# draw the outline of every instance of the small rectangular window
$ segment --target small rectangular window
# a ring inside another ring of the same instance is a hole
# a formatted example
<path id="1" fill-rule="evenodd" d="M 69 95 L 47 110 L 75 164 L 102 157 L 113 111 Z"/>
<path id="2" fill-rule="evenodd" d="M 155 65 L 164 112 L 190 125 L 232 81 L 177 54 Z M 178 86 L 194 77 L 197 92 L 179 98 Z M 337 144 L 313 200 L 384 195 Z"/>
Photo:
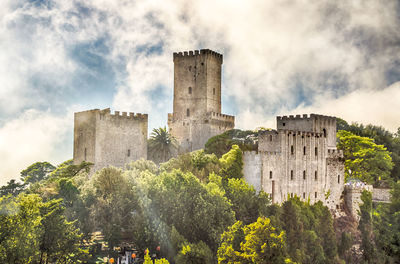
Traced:
<path id="1" fill-rule="evenodd" d="M 269 178 L 272 179 L 273 174 L 271 170 L 270 173 Z"/>
<path id="2" fill-rule="evenodd" d="M 303 150 L 303 155 L 306 155 L 306 147 L 304 145 Z"/>
<path id="3" fill-rule="evenodd" d="M 315 147 L 315 156 L 319 155 L 318 154 L 318 149 L 319 148 Z"/>
<path id="4" fill-rule="evenodd" d="M 293 170 L 291 170 L 290 174 L 290 178 L 292 181 L 294 177 L 293 173 L 294 175 Z"/>
<path id="5" fill-rule="evenodd" d="M 191 116 L 190 115 L 190 111 L 191 110 L 187 109 L 187 117 Z"/>
<path id="6" fill-rule="evenodd" d="M 290 197 L 293 198 L 293 193 L 292 194 L 291 192 Z"/>
<path id="7" fill-rule="evenodd" d="M 305 192 L 303 192 L 303 199 L 305 199 Z"/>
<path id="8" fill-rule="evenodd" d="M 215 88 L 213 88 L 213 95 L 215 95 Z"/>
<path id="9" fill-rule="evenodd" d="M 317 198 L 317 192 L 315 192 L 315 198 Z"/>
<path id="10" fill-rule="evenodd" d="M 86 162 L 87 158 L 87 148 L 85 148 L 84 151 L 84 159 Z"/>
<path id="11" fill-rule="evenodd" d="M 318 178 L 317 171 L 315 171 L 315 180 L 316 182 Z"/>
<path id="12" fill-rule="evenodd" d="M 127 156 L 130 157 L 130 149 L 128 149 Z"/>
<path id="13" fill-rule="evenodd" d="M 337 181 L 338 179 L 338 184 L 340 184 L 340 175 L 338 175 Z"/>
<path id="14" fill-rule="evenodd" d="M 303 180 L 307 179 L 306 178 L 306 171 L 304 169 L 303 174 Z"/>
<path id="15" fill-rule="evenodd" d="M 189 87 L 188 89 L 188 93 L 191 94 L 192 94 L 192 87 Z"/>
<path id="16" fill-rule="evenodd" d="M 294 152 L 294 147 L 295 146 L 291 145 L 291 153 L 293 156 Z"/>

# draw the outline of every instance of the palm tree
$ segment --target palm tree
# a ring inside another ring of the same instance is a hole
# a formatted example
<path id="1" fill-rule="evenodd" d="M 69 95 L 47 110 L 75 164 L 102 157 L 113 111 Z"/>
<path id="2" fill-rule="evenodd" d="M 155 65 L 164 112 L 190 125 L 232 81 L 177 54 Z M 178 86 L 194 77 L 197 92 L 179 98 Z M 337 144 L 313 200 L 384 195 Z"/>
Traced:
<path id="1" fill-rule="evenodd" d="M 178 146 L 175 137 L 170 134 L 164 126 L 164 128 L 160 127 L 161 128 L 154 128 L 151 133 L 148 141 L 148 145 L 149 157 L 153 159 L 157 163 L 165 162 L 166 161 L 173 156 Z"/>

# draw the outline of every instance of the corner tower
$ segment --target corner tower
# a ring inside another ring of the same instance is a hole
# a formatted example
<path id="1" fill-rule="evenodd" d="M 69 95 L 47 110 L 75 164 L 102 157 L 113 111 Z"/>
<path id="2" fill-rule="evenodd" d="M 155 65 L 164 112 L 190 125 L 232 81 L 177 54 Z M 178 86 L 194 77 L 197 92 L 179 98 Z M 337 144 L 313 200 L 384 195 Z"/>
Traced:
<path id="1" fill-rule="evenodd" d="M 180 152 L 187 152 L 203 148 L 208 139 L 225 131 L 234 128 L 234 117 L 221 114 L 221 69 L 223 61 L 223 55 L 207 49 L 193 51 L 173 53 L 174 69 L 174 90 L 173 113 L 168 115 L 168 124 L 170 131 L 178 140 L 180 147 Z"/>

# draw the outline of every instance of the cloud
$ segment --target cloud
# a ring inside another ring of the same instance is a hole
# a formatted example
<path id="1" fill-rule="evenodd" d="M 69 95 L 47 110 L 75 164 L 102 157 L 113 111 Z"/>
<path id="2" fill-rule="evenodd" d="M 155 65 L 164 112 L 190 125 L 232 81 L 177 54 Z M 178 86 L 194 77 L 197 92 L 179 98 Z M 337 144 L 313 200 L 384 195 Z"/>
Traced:
<path id="1" fill-rule="evenodd" d="M 59 154 L 63 158 L 72 155 L 72 142 L 57 141 L 56 133 L 66 134 L 65 130 L 50 129 L 47 137 L 41 137 L 40 120 L 63 122 L 71 104 L 81 105 L 79 110 L 112 106 L 116 110 L 149 113 L 149 129 L 166 125 L 167 113 L 172 110 L 173 69 L 172 52 L 205 48 L 216 50 L 224 55 L 223 78 L 224 109 L 230 109 L 227 113 L 237 115 L 237 127 L 253 129 L 258 126 L 274 127 L 274 115 L 312 112 L 336 115 L 351 121 L 380 124 L 392 130 L 397 127 L 398 89 L 390 84 L 400 81 L 400 3 L 394 0 L 382 1 L 371 0 L 336 2 L 325 0 L 321 1 L 205 0 L 169 0 L 127 1 L 121 0 L 73 1 L 55 0 L 49 1 L 3 0 L 0 4 L 0 127 L 3 137 L 12 138 L 14 133 L 22 133 L 21 138 L 26 138 L 24 133 L 34 126 L 38 139 L 33 148 L 26 145 L 25 152 L 15 155 L 9 146 L 0 145 L 0 153 L 10 159 L 9 163 L 21 168 L 17 163 L 19 155 L 24 166 L 34 157 L 50 160 L 60 147 L 69 152 Z M 396 108 L 390 111 L 380 105 Z M 72 133 L 72 120 L 67 126 Z"/>
<path id="2" fill-rule="evenodd" d="M 0 127 L 0 158 L 1 162 L 0 171 L 0 185 L 4 184 L 11 179 L 19 178 L 19 173 L 28 166 L 33 163 L 39 161 L 48 161 L 56 165 L 61 160 L 71 159 L 72 150 L 61 146 L 65 140 L 73 140 L 68 136 L 73 127 L 72 115 L 71 113 L 65 117 L 56 117 L 48 112 L 40 112 L 36 110 L 28 110 L 2 127 Z"/>

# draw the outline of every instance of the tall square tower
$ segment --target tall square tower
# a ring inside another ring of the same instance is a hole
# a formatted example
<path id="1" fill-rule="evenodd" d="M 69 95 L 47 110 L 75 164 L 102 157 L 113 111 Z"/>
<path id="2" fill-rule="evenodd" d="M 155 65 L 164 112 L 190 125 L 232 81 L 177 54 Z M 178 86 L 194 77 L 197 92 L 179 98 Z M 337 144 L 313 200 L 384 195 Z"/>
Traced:
<path id="1" fill-rule="evenodd" d="M 177 138 L 180 146 L 180 152 L 185 152 L 192 151 L 203 148 L 208 139 L 225 131 L 234 128 L 234 117 L 232 116 L 221 114 L 221 70 L 223 59 L 222 55 L 213 51 L 206 49 L 173 54 L 174 68 L 174 90 L 173 113 L 168 115 L 168 124 L 171 134 Z"/>

